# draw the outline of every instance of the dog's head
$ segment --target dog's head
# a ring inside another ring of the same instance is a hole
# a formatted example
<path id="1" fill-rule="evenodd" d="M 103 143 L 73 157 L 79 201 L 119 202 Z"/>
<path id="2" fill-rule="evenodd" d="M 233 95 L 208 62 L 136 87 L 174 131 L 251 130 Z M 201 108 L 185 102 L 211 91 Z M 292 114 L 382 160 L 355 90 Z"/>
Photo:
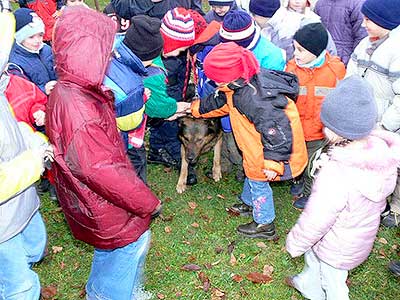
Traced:
<path id="1" fill-rule="evenodd" d="M 183 117 L 178 120 L 179 128 L 179 138 L 184 147 L 186 151 L 186 155 L 185 159 L 189 164 L 193 164 L 197 163 L 199 156 L 204 153 L 210 150 L 215 144 L 222 134 L 221 125 L 219 119 L 203 119 L 201 118 L 197 119 L 189 116 L 187 117 Z"/>

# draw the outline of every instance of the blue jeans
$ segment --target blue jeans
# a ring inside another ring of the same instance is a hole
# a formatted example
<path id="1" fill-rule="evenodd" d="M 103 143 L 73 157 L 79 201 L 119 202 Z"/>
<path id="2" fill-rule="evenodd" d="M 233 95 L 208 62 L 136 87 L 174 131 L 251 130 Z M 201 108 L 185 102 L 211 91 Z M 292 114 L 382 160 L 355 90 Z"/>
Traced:
<path id="1" fill-rule="evenodd" d="M 31 269 L 32 265 L 42 259 L 47 241 L 45 225 L 39 212 L 36 212 L 23 231 L 12 238 L 0 244 L 0 300 L 13 300 L 22 299 L 37 300 L 40 296 L 40 284 L 38 275 Z"/>
<path id="2" fill-rule="evenodd" d="M 253 218 L 256 223 L 261 224 L 267 224 L 273 222 L 275 218 L 275 212 L 273 198 L 273 193 L 268 181 L 257 181 L 246 178 L 244 183 L 243 190 L 241 197 L 242 201 L 249 206 L 253 207 Z"/>
<path id="3" fill-rule="evenodd" d="M 150 244 L 151 234 L 150 230 L 146 230 L 137 241 L 120 248 L 109 250 L 95 249 L 92 263 L 91 272 L 86 286 L 87 300 L 127 300 L 136 299 L 135 294 L 143 285 L 143 276 L 145 260 Z"/>

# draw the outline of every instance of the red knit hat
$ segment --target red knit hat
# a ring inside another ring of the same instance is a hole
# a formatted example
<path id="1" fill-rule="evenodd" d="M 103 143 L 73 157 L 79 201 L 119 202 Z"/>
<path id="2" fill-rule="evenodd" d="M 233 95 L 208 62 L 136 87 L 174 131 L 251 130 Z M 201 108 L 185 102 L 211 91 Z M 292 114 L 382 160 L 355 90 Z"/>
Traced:
<path id="1" fill-rule="evenodd" d="M 222 43 L 214 47 L 206 57 L 204 61 L 204 70 L 207 77 L 217 83 L 229 83 L 242 77 L 247 82 L 256 74 L 259 72 L 260 68 L 259 64 L 253 53 L 249 50 L 242 47 L 233 42 L 228 42 L 226 43 Z"/>
<path id="2" fill-rule="evenodd" d="M 194 43 L 195 37 L 194 21 L 189 11 L 182 7 L 178 7 L 168 11 L 163 18 L 160 31 L 164 40 L 164 53 L 169 53 L 179 48 L 186 47 L 190 47 Z"/>

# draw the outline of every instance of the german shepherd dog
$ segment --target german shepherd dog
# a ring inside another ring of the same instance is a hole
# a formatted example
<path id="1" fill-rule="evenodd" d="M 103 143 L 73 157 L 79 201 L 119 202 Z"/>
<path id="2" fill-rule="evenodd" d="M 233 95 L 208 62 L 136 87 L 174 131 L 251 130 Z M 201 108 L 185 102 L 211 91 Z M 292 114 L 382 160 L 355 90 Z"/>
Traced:
<path id="1" fill-rule="evenodd" d="M 181 142 L 181 166 L 180 175 L 176 187 L 176 191 L 180 194 L 186 190 L 186 182 L 188 174 L 188 169 L 189 165 L 195 165 L 201 155 L 209 151 L 214 147 L 213 165 L 212 172 L 212 178 L 217 182 L 222 178 L 221 167 L 221 156 L 222 134 L 222 130 L 220 120 L 216 118 L 207 119 L 190 117 L 189 115 L 178 119 L 179 132 L 178 136 Z"/>

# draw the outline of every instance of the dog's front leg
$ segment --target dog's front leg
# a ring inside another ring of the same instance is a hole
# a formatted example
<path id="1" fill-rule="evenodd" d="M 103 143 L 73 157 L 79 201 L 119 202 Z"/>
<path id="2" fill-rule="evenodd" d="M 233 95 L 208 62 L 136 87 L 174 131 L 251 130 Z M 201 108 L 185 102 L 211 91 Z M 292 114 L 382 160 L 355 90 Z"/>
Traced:
<path id="1" fill-rule="evenodd" d="M 214 147 L 213 164 L 213 170 L 212 168 L 213 177 L 214 181 L 218 182 L 222 177 L 221 166 L 221 157 L 222 141 L 222 137 L 218 139 L 218 140 Z"/>
<path id="2" fill-rule="evenodd" d="M 176 184 L 176 189 L 177 193 L 181 194 L 182 193 L 186 190 L 186 183 L 188 172 L 188 164 L 186 160 L 186 153 L 184 145 L 182 143 L 181 148 L 181 168 L 179 177 L 177 185 Z"/>

